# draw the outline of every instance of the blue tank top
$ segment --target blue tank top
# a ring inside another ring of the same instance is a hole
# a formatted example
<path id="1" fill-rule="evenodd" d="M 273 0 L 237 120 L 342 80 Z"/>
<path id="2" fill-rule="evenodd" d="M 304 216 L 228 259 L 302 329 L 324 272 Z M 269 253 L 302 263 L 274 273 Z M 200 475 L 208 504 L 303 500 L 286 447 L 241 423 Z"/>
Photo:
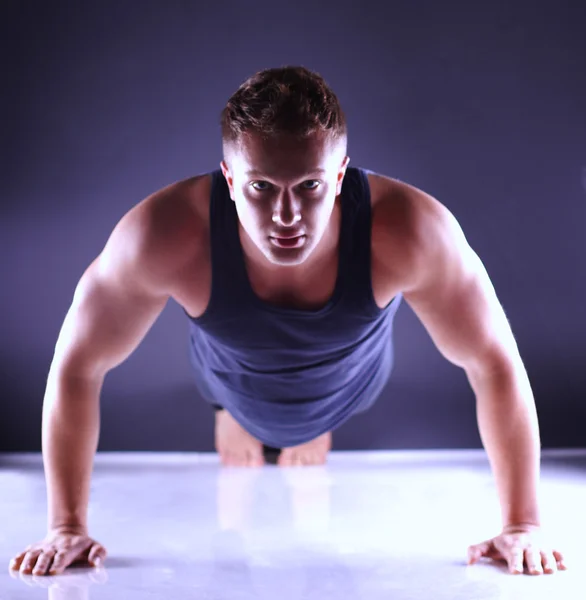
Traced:
<path id="1" fill-rule="evenodd" d="M 261 300 L 253 291 L 248 278 L 238 231 L 238 215 L 221 170 L 212 172 L 210 208 L 211 277 L 211 296 L 206 311 L 195 319 L 185 311 L 190 320 L 189 348 L 197 386 L 206 401 L 224 407 L 250 434 L 267 446 L 281 448 L 302 444 L 338 427 L 355 413 L 364 411 L 375 401 L 389 377 L 393 363 L 392 332 L 394 317 L 403 297 L 400 293 L 382 310 L 375 303 L 371 284 L 371 211 L 370 192 L 366 170 L 348 167 L 341 190 L 341 217 L 338 271 L 334 292 L 327 303 L 317 311 L 279 307 Z"/>

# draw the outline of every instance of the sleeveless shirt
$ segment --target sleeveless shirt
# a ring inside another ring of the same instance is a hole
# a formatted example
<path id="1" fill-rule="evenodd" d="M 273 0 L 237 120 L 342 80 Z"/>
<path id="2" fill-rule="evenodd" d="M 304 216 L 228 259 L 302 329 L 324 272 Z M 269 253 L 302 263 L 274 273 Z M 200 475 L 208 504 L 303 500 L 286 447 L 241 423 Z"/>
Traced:
<path id="1" fill-rule="evenodd" d="M 371 282 L 371 201 L 366 169 L 347 167 L 340 195 L 341 214 L 338 271 L 333 294 L 321 308 L 314 310 L 279 307 L 264 301 L 255 294 L 248 277 L 238 230 L 238 214 L 221 170 L 213 171 L 210 204 L 211 295 L 207 308 L 200 317 L 192 317 L 183 309 L 189 319 L 189 350 L 197 388 L 207 402 L 224 407 L 244 429 L 268 447 L 281 448 L 302 444 L 338 427 L 357 412 L 362 412 L 373 404 L 390 376 L 394 359 L 392 341 L 393 321 L 403 296 L 399 294 L 382 310 L 374 300 Z"/>

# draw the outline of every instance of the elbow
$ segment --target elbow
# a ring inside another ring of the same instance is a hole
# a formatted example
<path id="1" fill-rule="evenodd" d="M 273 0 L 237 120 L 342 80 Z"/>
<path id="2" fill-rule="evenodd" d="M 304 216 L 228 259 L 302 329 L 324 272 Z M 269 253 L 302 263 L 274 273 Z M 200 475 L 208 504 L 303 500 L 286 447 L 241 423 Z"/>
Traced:
<path id="1" fill-rule="evenodd" d="M 471 384 L 474 389 L 483 382 L 496 379 L 501 380 L 514 379 L 520 371 L 525 372 L 520 356 L 511 353 L 507 353 L 500 351 L 492 351 L 483 354 L 473 362 L 470 362 L 463 367 Z"/>

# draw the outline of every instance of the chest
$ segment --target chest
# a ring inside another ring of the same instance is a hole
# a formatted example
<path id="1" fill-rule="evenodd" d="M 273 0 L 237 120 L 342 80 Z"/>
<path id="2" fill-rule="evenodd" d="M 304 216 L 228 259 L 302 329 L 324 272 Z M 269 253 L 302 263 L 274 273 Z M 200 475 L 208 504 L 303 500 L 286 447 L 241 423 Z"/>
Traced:
<path id="1" fill-rule="evenodd" d="M 381 199 L 389 196 L 388 181 L 373 174 L 368 176 L 371 190 L 372 214 L 370 265 L 370 280 L 375 302 L 382 309 L 396 296 L 404 290 L 405 274 L 408 269 L 407 261 L 409 240 L 400 225 L 400 211 L 389 217 L 389 210 Z M 246 264 L 247 277 L 253 293 L 262 301 L 275 306 L 303 310 L 318 310 L 328 303 L 335 290 L 340 266 L 337 251 L 304 272 L 302 276 L 293 277 L 268 274 L 250 264 Z M 210 302 L 212 275 L 210 252 L 204 250 L 201 256 L 194 260 L 182 277 L 178 278 L 173 296 L 193 318 L 201 316 Z M 204 249 L 210 247 L 209 234 L 207 239 L 202 240 Z M 392 227 L 387 227 L 386 222 L 391 222 Z"/>
<path id="2" fill-rule="evenodd" d="M 257 269 L 247 268 L 248 279 L 253 293 L 262 301 L 275 306 L 303 310 L 318 310 L 327 304 L 334 293 L 338 276 L 339 264 L 338 256 L 336 254 L 333 258 L 299 280 L 284 280 L 280 278 L 270 277 Z M 196 317 L 203 315 L 210 299 L 212 278 L 211 260 L 206 260 L 198 264 L 178 282 L 175 298 L 191 316 Z M 370 278 L 375 303 L 381 308 L 385 307 L 394 297 L 402 291 L 401 275 L 389 268 L 388 261 L 383 260 L 371 251 Z M 376 245 L 375 239 L 372 246 Z"/>

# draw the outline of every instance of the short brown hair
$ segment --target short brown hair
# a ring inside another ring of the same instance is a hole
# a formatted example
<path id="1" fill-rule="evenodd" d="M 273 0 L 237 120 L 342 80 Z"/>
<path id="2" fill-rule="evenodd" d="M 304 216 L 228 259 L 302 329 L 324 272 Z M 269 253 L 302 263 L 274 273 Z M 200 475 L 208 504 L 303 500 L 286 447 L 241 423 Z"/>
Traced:
<path id="1" fill-rule="evenodd" d="M 345 115 L 335 94 L 327 84 L 321 75 L 301 66 L 284 66 L 260 71 L 246 80 L 230 98 L 221 114 L 222 141 L 224 146 L 238 145 L 244 133 L 256 133 L 266 138 L 281 134 L 291 134 L 297 137 L 305 138 L 316 132 L 325 132 L 333 142 L 347 141 L 347 127 Z"/>

